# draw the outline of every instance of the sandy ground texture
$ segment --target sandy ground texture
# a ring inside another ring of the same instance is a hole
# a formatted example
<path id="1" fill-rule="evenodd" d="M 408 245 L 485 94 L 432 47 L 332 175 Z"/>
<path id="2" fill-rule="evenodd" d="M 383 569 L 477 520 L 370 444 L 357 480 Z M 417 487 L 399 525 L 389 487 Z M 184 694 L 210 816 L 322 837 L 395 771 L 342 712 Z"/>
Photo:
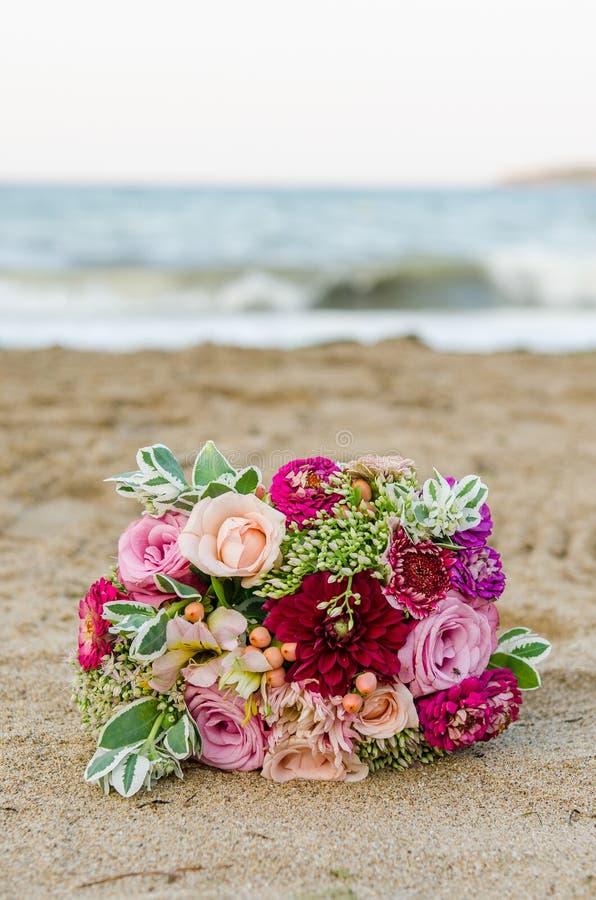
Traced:
<path id="1" fill-rule="evenodd" d="M 2 747 L 2 897 L 109 897 L 304 898 L 594 896 L 596 875 L 593 863 L 595 814 L 591 793 L 595 695 L 596 465 L 596 356 L 543 357 L 518 354 L 477 357 L 438 355 L 407 340 L 367 348 L 346 344 L 293 352 L 253 351 L 204 347 L 173 354 L 92 355 L 59 350 L 1 353 L 0 540 Z M 277 787 L 256 774 L 222 774 L 197 766 L 188 767 L 185 780 L 162 781 L 152 793 L 125 801 L 82 783 L 81 773 L 94 747 L 82 733 L 69 697 L 69 671 L 64 661 L 76 638 L 76 600 L 113 557 L 119 532 L 138 511 L 134 502 L 118 497 L 102 477 L 132 468 L 136 447 L 160 440 L 186 459 L 210 436 L 235 459 L 261 463 L 268 477 L 288 456 L 324 453 L 346 459 L 362 452 L 398 450 L 415 458 L 424 477 L 435 463 L 445 474 L 482 473 L 489 482 L 497 537 L 508 575 L 508 588 L 500 604 L 503 626 L 526 622 L 554 642 L 554 651 L 544 665 L 544 689 L 527 697 L 519 723 L 499 740 L 402 774 L 384 771 L 356 785 L 294 783 Z"/>

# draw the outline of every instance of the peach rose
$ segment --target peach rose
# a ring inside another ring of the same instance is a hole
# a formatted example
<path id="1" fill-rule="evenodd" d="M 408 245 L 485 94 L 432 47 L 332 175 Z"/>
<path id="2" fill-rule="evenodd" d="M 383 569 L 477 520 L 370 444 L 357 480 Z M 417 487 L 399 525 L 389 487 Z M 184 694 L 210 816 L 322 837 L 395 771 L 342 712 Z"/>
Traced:
<path id="1" fill-rule="evenodd" d="M 230 491 L 216 497 L 200 500 L 193 509 L 183 530 L 178 539 L 178 545 L 181 555 L 206 574 L 218 577 L 242 577 L 242 586 L 246 588 L 253 586 L 260 576 L 271 570 L 280 559 L 280 546 L 285 534 L 285 515 L 251 494 L 243 495 Z"/>
<path id="2" fill-rule="evenodd" d="M 318 749 L 309 741 L 298 738 L 291 738 L 265 755 L 261 775 L 280 784 L 293 779 L 332 781 L 360 781 L 368 775 L 368 766 L 355 757 L 343 752 L 339 761 L 331 745 L 325 752 Z"/>
<path id="3" fill-rule="evenodd" d="M 392 685 L 382 685 L 366 697 L 359 713 L 353 724 L 353 728 L 362 734 L 377 739 L 381 738 L 385 739 L 393 736 L 406 728 L 418 728 L 418 717 L 412 694 L 403 684 L 397 682 Z"/>

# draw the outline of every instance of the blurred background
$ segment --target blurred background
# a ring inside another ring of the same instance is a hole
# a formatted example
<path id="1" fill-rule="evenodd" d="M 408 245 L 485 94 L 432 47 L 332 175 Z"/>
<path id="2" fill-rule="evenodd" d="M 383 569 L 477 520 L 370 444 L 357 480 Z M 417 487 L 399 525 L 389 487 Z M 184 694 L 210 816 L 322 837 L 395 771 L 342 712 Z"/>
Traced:
<path id="1" fill-rule="evenodd" d="M 0 41 L 0 347 L 54 346 L 100 349 L 179 348 L 206 341 L 249 346 L 290 347 L 346 338 L 368 341 L 413 334 L 436 349 L 485 351 L 513 348 L 562 351 L 596 347 L 596 56 L 593 52 L 596 12 L 591 2 L 473 2 L 457 0 L 338 2 L 173 2 L 40 3 L 25 0 L 4 10 Z"/>

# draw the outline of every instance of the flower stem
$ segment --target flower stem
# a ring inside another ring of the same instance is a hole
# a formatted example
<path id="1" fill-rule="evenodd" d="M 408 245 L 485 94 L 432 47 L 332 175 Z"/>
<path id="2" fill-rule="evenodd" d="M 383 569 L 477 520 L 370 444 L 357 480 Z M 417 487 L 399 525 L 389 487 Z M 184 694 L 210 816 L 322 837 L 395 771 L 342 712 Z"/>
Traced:
<path id="1" fill-rule="evenodd" d="M 163 720 L 166 714 L 164 710 L 156 720 L 147 738 L 138 752 L 141 755 L 145 755 L 145 750 L 151 748 L 160 729 Z"/>
<path id="2" fill-rule="evenodd" d="M 185 598 L 173 603 L 169 606 L 167 610 L 167 614 L 168 618 L 172 618 L 182 609 L 186 607 L 189 603 L 193 602 L 197 598 Z"/>

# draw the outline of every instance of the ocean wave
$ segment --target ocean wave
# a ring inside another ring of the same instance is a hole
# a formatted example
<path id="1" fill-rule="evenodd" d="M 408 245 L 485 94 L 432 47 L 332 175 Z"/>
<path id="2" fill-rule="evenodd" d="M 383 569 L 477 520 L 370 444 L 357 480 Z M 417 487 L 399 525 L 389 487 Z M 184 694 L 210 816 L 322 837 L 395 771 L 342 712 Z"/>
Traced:
<path id="1" fill-rule="evenodd" d="M 0 271 L 0 318 L 122 319 L 129 316 L 187 318 L 206 313 L 296 312 L 302 310 L 478 310 L 502 307 L 539 307 L 553 309 L 596 309 L 596 258 L 557 256 L 527 249 L 494 253 L 481 260 L 423 256 L 402 259 L 392 265 L 360 267 L 349 271 L 246 268 L 229 269 L 137 267 L 87 268 L 40 272 L 22 271 Z"/>

